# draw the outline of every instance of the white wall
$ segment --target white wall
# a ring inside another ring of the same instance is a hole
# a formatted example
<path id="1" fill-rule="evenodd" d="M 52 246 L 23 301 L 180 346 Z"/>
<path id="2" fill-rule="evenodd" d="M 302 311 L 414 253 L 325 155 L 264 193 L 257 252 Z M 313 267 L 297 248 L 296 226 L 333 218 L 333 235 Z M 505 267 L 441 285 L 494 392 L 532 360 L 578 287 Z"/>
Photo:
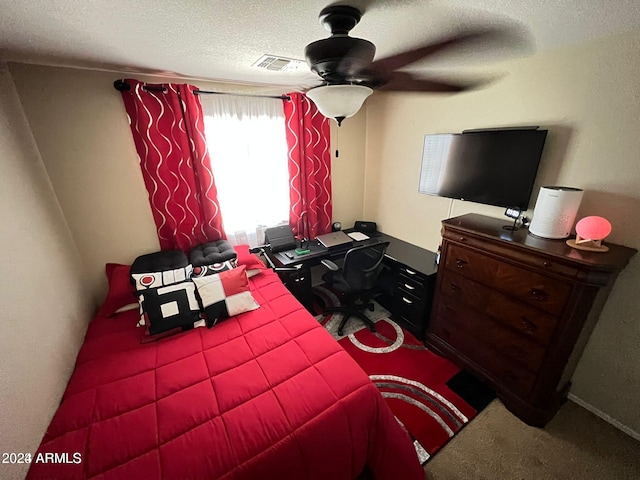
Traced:
<path id="1" fill-rule="evenodd" d="M 638 164 L 640 156 L 640 32 L 629 34 L 504 63 L 491 69 L 508 75 L 485 90 L 448 96 L 417 94 L 374 94 L 367 102 L 365 216 L 378 221 L 382 231 L 432 250 L 440 243 L 440 221 L 448 216 L 450 200 L 417 193 L 424 134 L 458 132 L 464 129 L 516 125 L 541 125 L 549 130 L 538 178 L 531 203 L 533 207 L 540 185 L 567 185 L 587 190 L 578 217 L 601 214 L 613 223 L 613 231 L 607 241 L 640 248 L 640 168 Z M 640 433 L 640 411 L 637 407 L 640 394 L 640 300 L 637 287 L 640 283 L 640 255 L 636 255 L 620 276 L 574 375 L 572 393 L 587 403 L 635 431 Z M 470 212 L 482 213 L 503 218 L 504 209 L 455 200 L 452 206 L 452 216 Z"/>
<path id="2" fill-rule="evenodd" d="M 96 306 L 103 300 L 106 293 L 105 264 L 111 262 L 130 264 L 138 255 L 159 250 L 159 244 L 130 129 L 120 93 L 112 87 L 113 81 L 123 76 L 110 73 L 9 64 L 23 106 L 46 168 L 84 263 L 93 301 Z"/>
<path id="3" fill-rule="evenodd" d="M 0 321 L 2 328 L 0 339 L 0 452 L 35 452 L 58 404 L 70 374 L 90 316 L 91 308 L 80 259 L 33 139 L 8 70 L 5 65 L 0 65 L 0 214 L 2 227 L 0 231 Z M 0 479 L 23 478 L 28 466 L 0 464 Z"/>
<path id="4" fill-rule="evenodd" d="M 341 222 L 344 229 L 353 227 L 355 220 L 373 220 L 364 218 L 364 190 L 365 168 L 366 124 L 366 104 L 355 116 L 344 120 L 340 128 L 335 121 L 331 119 L 332 160 L 333 220 Z M 336 159 L 336 151 L 340 153 Z"/>

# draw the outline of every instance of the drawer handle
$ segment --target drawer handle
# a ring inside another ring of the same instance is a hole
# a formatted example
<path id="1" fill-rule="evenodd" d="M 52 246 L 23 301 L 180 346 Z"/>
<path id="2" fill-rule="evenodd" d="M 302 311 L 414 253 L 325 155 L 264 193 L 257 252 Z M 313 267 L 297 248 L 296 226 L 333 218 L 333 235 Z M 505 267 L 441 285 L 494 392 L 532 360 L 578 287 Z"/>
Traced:
<path id="1" fill-rule="evenodd" d="M 530 291 L 531 296 L 536 300 L 540 301 L 545 300 L 548 298 L 548 294 L 544 291 L 540 289 L 532 288 Z"/>
<path id="2" fill-rule="evenodd" d="M 527 330 L 532 331 L 537 331 L 538 328 L 536 324 L 530 320 L 525 316 L 522 316 L 521 319 L 522 324 L 524 325 Z"/>
<path id="3" fill-rule="evenodd" d="M 544 261 L 543 264 L 543 266 L 547 268 L 551 268 L 552 267 L 552 263 L 548 261 Z"/>
<path id="4" fill-rule="evenodd" d="M 459 237 L 459 241 L 464 242 L 468 239 L 465 238 L 467 237 L 461 236 Z"/>
<path id="5" fill-rule="evenodd" d="M 414 287 L 410 285 L 405 283 L 404 286 L 405 287 L 410 290 L 415 290 L 415 287 Z"/>
<path id="6" fill-rule="evenodd" d="M 410 304 L 411 304 L 414 302 L 410 300 L 403 296 L 402 299 L 405 303 Z"/>
<path id="7" fill-rule="evenodd" d="M 450 284 L 450 288 L 454 291 L 460 291 L 461 289 L 458 285 L 452 282 Z"/>
<path id="8" fill-rule="evenodd" d="M 416 275 L 416 272 L 411 270 L 407 268 L 404 268 L 405 272 L 411 275 Z"/>
<path id="9" fill-rule="evenodd" d="M 464 260 L 460 259 L 457 259 L 456 262 L 457 267 L 459 268 L 463 268 L 468 262 Z"/>

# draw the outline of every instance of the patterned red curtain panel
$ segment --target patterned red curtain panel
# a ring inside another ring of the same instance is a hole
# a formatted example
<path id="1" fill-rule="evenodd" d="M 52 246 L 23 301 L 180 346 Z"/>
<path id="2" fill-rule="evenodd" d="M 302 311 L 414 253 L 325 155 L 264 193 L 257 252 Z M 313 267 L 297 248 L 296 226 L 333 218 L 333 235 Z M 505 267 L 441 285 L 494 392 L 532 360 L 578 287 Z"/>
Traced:
<path id="1" fill-rule="evenodd" d="M 330 232 L 332 220 L 331 181 L 330 133 L 329 120 L 319 113 L 314 103 L 301 93 L 290 93 L 291 101 L 284 101 L 284 110 L 286 121 L 286 131 L 288 147 L 291 204 L 289 223 L 297 237 L 314 238 L 319 234 Z"/>
<path id="2" fill-rule="evenodd" d="M 127 79 L 130 89 L 121 93 L 128 116 L 160 242 L 161 250 L 177 249 L 187 251 L 199 244 L 226 238 L 223 227 L 213 174 L 210 165 L 204 132 L 202 106 L 193 91 L 195 87 L 185 84 L 150 85 L 131 79 Z"/>

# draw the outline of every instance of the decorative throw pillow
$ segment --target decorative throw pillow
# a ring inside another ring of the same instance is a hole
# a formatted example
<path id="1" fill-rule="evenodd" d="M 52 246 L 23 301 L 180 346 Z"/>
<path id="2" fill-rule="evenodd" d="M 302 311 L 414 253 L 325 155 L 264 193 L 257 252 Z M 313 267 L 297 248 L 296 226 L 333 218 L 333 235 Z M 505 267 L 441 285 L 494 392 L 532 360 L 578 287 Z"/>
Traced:
<path id="1" fill-rule="evenodd" d="M 255 254 L 250 253 L 248 245 L 239 245 L 234 247 L 238 255 L 237 260 L 237 265 L 245 265 L 246 269 L 247 277 L 251 278 L 252 277 L 262 272 L 266 267 Z"/>
<path id="2" fill-rule="evenodd" d="M 133 287 L 130 282 L 130 266 L 121 264 L 111 263 L 106 263 L 105 270 L 108 282 L 108 292 L 106 297 L 97 314 L 99 316 L 112 316 L 117 313 L 131 309 L 136 308 L 138 304 Z"/>
<path id="3" fill-rule="evenodd" d="M 138 294 L 147 289 L 156 289 L 165 286 L 171 285 L 189 280 L 192 272 L 192 267 L 189 263 L 187 266 L 177 268 L 170 270 L 142 273 L 131 273 L 131 279 L 135 289 Z M 146 325 L 146 319 L 143 313 L 142 305 L 140 305 L 140 319 L 137 325 L 139 327 Z"/>
<path id="4" fill-rule="evenodd" d="M 188 280 L 191 276 L 193 268 L 191 264 L 187 265 L 187 266 L 169 270 L 141 273 L 134 273 L 130 275 L 133 282 L 136 292 L 151 288 L 158 288 L 160 287 L 174 284 Z"/>
<path id="5" fill-rule="evenodd" d="M 207 326 L 210 328 L 222 319 L 259 308 L 259 304 L 255 300 L 251 294 L 245 266 L 240 267 L 213 275 L 192 279 L 196 286 L 199 299 L 205 315 Z"/>
<path id="6" fill-rule="evenodd" d="M 199 304 L 195 292 L 195 286 L 193 282 L 187 281 L 153 289 L 148 289 L 139 293 L 140 303 L 145 319 L 148 335 L 155 335 L 163 333 L 174 333 L 206 325 L 201 318 Z"/>
<path id="7" fill-rule="evenodd" d="M 194 278 L 217 274 L 223 271 L 230 270 L 236 267 L 235 260 L 230 260 L 232 261 L 228 261 L 207 265 L 197 266 L 193 267 L 192 273 L 191 277 Z"/>

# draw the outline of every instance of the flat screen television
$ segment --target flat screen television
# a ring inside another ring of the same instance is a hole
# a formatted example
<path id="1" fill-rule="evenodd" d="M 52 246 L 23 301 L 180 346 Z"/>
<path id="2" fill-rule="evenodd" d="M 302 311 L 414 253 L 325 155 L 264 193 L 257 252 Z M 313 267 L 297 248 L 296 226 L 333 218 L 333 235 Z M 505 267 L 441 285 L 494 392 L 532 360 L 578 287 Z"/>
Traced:
<path id="1" fill-rule="evenodd" d="M 419 189 L 421 193 L 504 207 L 516 207 L 524 211 L 528 208 L 546 137 L 548 130 L 530 129 L 515 129 L 472 131 L 459 134 L 430 134 L 425 136 Z"/>

